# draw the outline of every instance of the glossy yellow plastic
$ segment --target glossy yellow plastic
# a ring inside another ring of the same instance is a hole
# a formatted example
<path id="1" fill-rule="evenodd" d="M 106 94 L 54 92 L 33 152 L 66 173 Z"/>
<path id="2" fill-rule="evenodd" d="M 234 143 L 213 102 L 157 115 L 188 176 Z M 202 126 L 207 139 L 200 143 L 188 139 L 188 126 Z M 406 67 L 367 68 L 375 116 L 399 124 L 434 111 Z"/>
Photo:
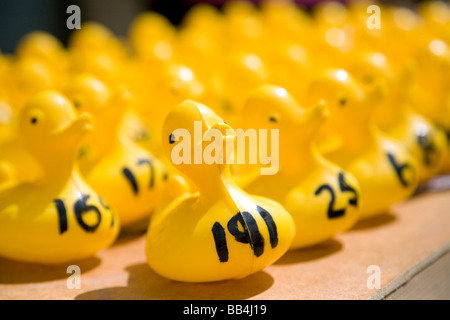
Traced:
<path id="1" fill-rule="evenodd" d="M 266 198 L 250 195 L 241 190 L 231 178 L 226 160 L 230 155 L 230 150 L 223 146 L 235 139 L 234 131 L 218 116 L 210 108 L 188 99 L 171 110 L 164 124 L 163 133 L 165 151 L 177 170 L 191 181 L 198 192 L 185 192 L 153 215 L 148 229 L 146 252 L 149 265 L 157 273 L 170 279 L 189 282 L 207 282 L 244 277 L 260 270 L 277 260 L 289 248 L 295 232 L 294 224 L 291 216 L 280 204 Z M 218 140 L 217 159 L 222 159 L 223 164 L 218 163 L 206 164 L 194 164 L 194 153 L 199 151 L 204 152 L 212 144 L 202 140 L 214 133 Z M 178 162 L 178 150 L 183 147 L 192 161 Z"/>
<path id="2" fill-rule="evenodd" d="M 329 150 L 324 156 L 355 176 L 361 187 L 361 219 L 372 217 L 386 212 L 396 202 L 407 199 L 414 191 L 418 183 L 417 166 L 414 156 L 408 149 L 407 145 L 386 135 L 375 125 L 374 116 L 374 108 L 383 95 L 381 87 L 377 85 L 369 92 L 365 92 L 361 86 L 343 69 L 333 69 L 318 75 L 316 79 L 312 81 L 308 92 L 308 99 L 312 102 L 323 99 L 328 103 L 330 110 L 329 121 L 325 124 L 331 132 L 336 133 L 340 140 L 334 150 Z"/>
<path id="3" fill-rule="evenodd" d="M 122 229 L 133 229 L 143 225 L 147 226 L 149 218 L 157 204 L 165 181 L 167 177 L 167 171 L 162 163 L 153 155 L 139 146 L 121 133 L 119 129 L 129 102 L 128 93 L 122 90 L 106 87 L 100 80 L 88 75 L 81 75 L 72 79 L 66 90 L 68 96 L 80 112 L 88 112 L 95 118 L 95 126 L 82 147 L 79 159 L 80 169 L 82 174 L 90 185 L 95 189 L 117 214 L 121 222 Z"/>
<path id="4" fill-rule="evenodd" d="M 242 186 L 246 192 L 270 198 L 282 204 L 294 219 L 296 234 L 291 245 L 291 249 L 309 246 L 316 244 L 333 237 L 336 233 L 349 229 L 359 219 L 360 193 L 359 183 L 353 175 L 322 157 L 317 151 L 315 144 L 315 136 L 329 114 L 326 105 L 322 102 L 307 110 L 301 108 L 289 93 L 283 88 L 271 85 L 262 85 L 251 94 L 245 105 L 242 113 L 244 129 L 256 129 L 279 130 L 279 171 L 273 175 L 258 175 Z"/>
<path id="5" fill-rule="evenodd" d="M 40 60 L 33 57 L 28 57 L 26 58 L 17 58 L 12 62 L 8 71 L 10 79 L 6 85 L 8 89 L 8 95 L 9 101 L 14 109 L 20 109 L 30 97 L 39 92 L 48 89 L 53 89 L 57 87 L 57 78 L 55 73 L 47 64 Z"/>
<path id="6" fill-rule="evenodd" d="M 44 91 L 31 98 L 21 112 L 19 118 L 19 137 L 26 149 L 34 156 L 41 166 L 44 174 L 41 179 L 31 183 L 17 183 L 2 187 L 0 191 L 0 255 L 11 259 L 46 264 L 59 264 L 86 258 L 95 255 L 98 251 L 107 247 L 115 240 L 119 229 L 119 222 L 114 214 L 98 195 L 82 178 L 74 162 L 81 141 L 92 125 L 91 117 L 86 114 L 77 116 L 72 104 L 63 96 L 55 91 Z"/>
<path id="7" fill-rule="evenodd" d="M 411 151 L 416 159 L 417 167 L 417 171 L 419 182 L 424 182 L 439 172 L 443 164 L 447 150 L 447 144 L 445 132 L 416 111 L 411 105 L 409 92 L 414 73 L 413 67 L 397 70 L 390 65 L 386 56 L 379 52 L 365 54 L 353 60 L 351 70 L 353 75 L 364 85 L 369 88 L 377 82 L 385 88 L 387 94 L 378 106 L 375 112 L 377 126 L 390 136 L 405 143 Z"/>
<path id="8" fill-rule="evenodd" d="M 49 33 L 44 31 L 32 31 L 20 40 L 15 52 L 17 57 L 24 59 L 25 58 L 34 58 L 44 63 L 55 72 L 61 73 L 62 72 L 67 72 L 68 64 L 69 62 L 67 53 L 62 43 L 55 37 Z"/>

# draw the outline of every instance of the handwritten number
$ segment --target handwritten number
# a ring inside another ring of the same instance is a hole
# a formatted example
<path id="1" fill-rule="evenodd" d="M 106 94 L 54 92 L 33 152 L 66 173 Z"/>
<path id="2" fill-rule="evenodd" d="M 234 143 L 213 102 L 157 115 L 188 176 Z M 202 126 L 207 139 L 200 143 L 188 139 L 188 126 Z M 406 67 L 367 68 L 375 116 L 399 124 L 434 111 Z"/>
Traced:
<path id="1" fill-rule="evenodd" d="M 89 195 L 82 194 L 80 198 L 76 201 L 73 208 L 76 220 L 80 227 L 87 232 L 95 232 L 99 226 L 102 218 L 100 210 L 96 206 L 86 204 L 90 197 Z M 59 225 L 59 234 L 63 234 L 68 230 L 68 226 L 67 211 L 64 201 L 60 199 L 56 199 L 54 202 L 58 215 Z M 83 218 L 84 213 L 85 214 L 89 212 L 95 212 L 97 216 L 97 221 L 94 225 L 90 225 L 85 222 Z M 104 209 L 109 210 L 109 206 L 105 204 L 101 197 L 99 198 L 100 203 Z M 111 227 L 113 227 L 115 223 L 114 216 L 111 211 Z"/>
<path id="2" fill-rule="evenodd" d="M 136 179 L 133 173 L 127 168 L 123 168 L 122 171 L 122 172 L 125 177 L 129 182 L 132 188 L 134 194 L 137 195 L 139 191 Z"/>
<path id="3" fill-rule="evenodd" d="M 260 232 L 255 218 L 247 210 L 242 212 L 239 212 L 228 221 L 227 226 L 228 231 L 234 238 L 237 242 L 249 244 L 255 256 L 260 257 L 264 252 L 264 239 Z M 228 262 L 228 254 L 229 256 L 225 233 L 225 230 L 219 222 L 215 222 L 212 228 L 212 231 L 216 249 L 220 262 Z M 272 248 L 275 248 L 278 244 L 278 236 L 276 224 L 269 212 L 258 205 L 256 208 L 258 212 L 263 219 L 269 232 L 270 242 Z"/>
<path id="4" fill-rule="evenodd" d="M 335 203 L 335 194 L 333 190 L 330 185 L 326 184 L 325 184 L 323 185 L 322 185 L 316 190 L 315 195 L 317 196 L 322 193 L 323 190 L 327 190 L 330 194 L 331 195 L 331 199 L 329 203 L 327 214 L 329 219 L 337 218 L 343 216 L 345 213 L 345 208 L 336 210 L 333 208 Z"/>
<path id="5" fill-rule="evenodd" d="M 139 192 L 139 187 L 136 178 L 130 169 L 126 167 L 122 168 L 122 172 L 125 177 L 130 184 L 132 188 L 134 194 L 137 195 Z M 139 159 L 137 163 L 138 166 L 144 165 L 148 165 L 150 169 L 150 178 L 149 187 L 150 189 L 154 187 L 155 183 L 155 169 L 153 161 L 148 159 Z"/>
<path id="6" fill-rule="evenodd" d="M 217 253 L 219 257 L 219 261 L 222 262 L 227 262 L 229 254 L 228 251 L 226 239 L 225 231 L 221 224 L 219 222 L 215 222 L 213 226 L 212 231 L 215 243 Z"/>
<path id="7" fill-rule="evenodd" d="M 262 218 L 263 218 L 267 226 L 269 233 L 271 247 L 274 248 L 278 245 L 278 238 L 277 227 L 272 217 L 269 212 L 259 206 L 257 206 L 257 210 Z"/>
<path id="8" fill-rule="evenodd" d="M 259 232 L 256 222 L 252 215 L 245 211 L 238 213 L 230 219 L 227 225 L 229 233 L 234 236 L 236 241 L 243 243 L 248 243 L 253 250 L 254 251 L 254 255 L 258 257 L 262 255 L 264 251 L 264 240 Z M 242 226 L 243 231 L 239 231 L 238 223 Z"/>
<path id="9" fill-rule="evenodd" d="M 359 205 L 358 204 L 358 195 L 356 190 L 352 187 L 346 183 L 343 172 L 340 172 L 338 176 L 338 180 L 341 192 L 349 192 L 353 193 L 354 197 L 349 199 L 349 204 L 355 206 Z"/>
<path id="10" fill-rule="evenodd" d="M 77 200 L 74 206 L 74 210 L 77 221 L 80 226 L 87 232 L 95 232 L 100 224 L 101 222 L 101 214 L 99 210 L 96 206 L 91 205 L 87 205 L 87 200 L 91 197 L 88 195 L 81 195 L 81 198 Z M 97 223 L 94 225 L 88 225 L 83 219 L 83 215 L 86 213 L 94 211 L 97 215 Z"/>
<path id="11" fill-rule="evenodd" d="M 387 153 L 387 156 L 391 165 L 392 165 L 396 173 L 399 180 L 403 187 L 408 187 L 410 183 L 409 182 L 405 180 L 405 178 L 403 174 L 405 170 L 411 168 L 409 164 L 408 163 L 402 164 L 398 164 L 395 159 L 393 154 L 389 153 Z"/>
<path id="12" fill-rule="evenodd" d="M 99 196 L 98 198 L 100 203 L 103 208 L 110 211 L 111 215 L 111 222 L 110 227 L 113 227 L 115 223 L 115 220 L 113 212 L 111 211 L 109 206 L 105 203 L 103 199 Z"/>
<path id="13" fill-rule="evenodd" d="M 423 135 L 418 133 L 417 138 L 417 142 L 419 146 L 423 151 L 423 161 L 425 165 L 430 166 L 432 165 L 434 161 L 433 159 L 433 155 L 436 155 L 436 151 L 437 151 L 433 142 L 433 141 L 428 134 Z"/>
<path id="14" fill-rule="evenodd" d="M 154 187 L 154 170 L 155 172 L 154 166 L 152 161 L 148 159 L 141 159 L 138 161 L 138 165 L 140 165 L 147 164 L 150 168 L 150 180 L 149 187 L 152 188 Z"/>
<path id="15" fill-rule="evenodd" d="M 53 201 L 55 205 L 58 213 L 59 221 L 59 234 L 62 234 L 66 232 L 68 228 L 67 217 L 67 213 L 66 208 L 64 203 L 61 199 L 57 199 Z"/>

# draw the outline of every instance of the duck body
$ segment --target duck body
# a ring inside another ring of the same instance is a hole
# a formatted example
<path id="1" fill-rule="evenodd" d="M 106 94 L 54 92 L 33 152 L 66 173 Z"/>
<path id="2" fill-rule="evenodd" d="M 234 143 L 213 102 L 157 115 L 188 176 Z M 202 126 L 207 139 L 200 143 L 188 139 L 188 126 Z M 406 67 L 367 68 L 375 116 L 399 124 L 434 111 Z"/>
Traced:
<path id="1" fill-rule="evenodd" d="M 108 247 L 115 239 L 119 229 L 119 222 L 107 204 L 84 181 L 78 172 L 74 171 L 68 182 L 62 186 L 49 186 L 44 188 L 30 183 L 19 184 L 16 188 L 2 192 L 0 203 L 0 218 L 2 231 L 0 237 L 0 255 L 14 260 L 46 264 L 59 264 L 71 261 L 76 261 L 93 256 L 102 248 Z"/>
<path id="2" fill-rule="evenodd" d="M 148 233 L 147 244 L 147 258 L 152 268 L 158 273 L 168 278 L 181 281 L 194 282 L 205 282 L 241 278 L 258 271 L 277 260 L 287 250 L 293 234 L 292 218 L 281 205 L 265 198 L 250 196 L 242 192 L 236 192 L 229 190 L 222 190 L 226 193 L 218 192 L 218 199 L 205 199 L 198 194 L 187 194 L 178 198 L 159 214 L 153 216 Z"/>
<path id="3" fill-rule="evenodd" d="M 109 207 L 91 187 L 82 178 L 75 164 L 76 152 L 85 134 L 91 127 L 91 117 L 86 114 L 76 117 L 74 108 L 66 98 L 56 91 L 48 90 L 40 93 L 30 99 L 19 115 L 19 141 L 37 162 L 42 170 L 42 175 L 34 182 L 11 182 L 2 186 L 0 190 L 0 255 L 14 260 L 47 264 L 59 264 L 90 257 L 114 242 L 119 230 L 119 221 Z"/>
<path id="4" fill-rule="evenodd" d="M 335 234 L 349 229 L 356 223 L 360 216 L 359 212 L 361 197 L 358 180 L 353 175 L 323 158 L 318 158 L 315 167 L 310 167 L 307 174 L 294 176 L 290 173 L 285 173 L 281 170 L 276 176 L 261 176 L 245 186 L 245 190 L 250 193 L 267 196 L 283 204 L 284 208 L 292 215 L 295 225 L 296 235 L 289 249 L 294 249 L 312 246 L 332 238 Z M 285 182 L 280 185 L 280 181 Z"/>
<path id="5" fill-rule="evenodd" d="M 341 150 L 337 152 L 331 152 L 325 155 L 327 159 L 340 165 L 355 176 L 361 187 L 361 201 L 363 205 L 361 212 L 361 218 L 369 218 L 381 213 L 387 212 L 392 204 L 403 200 L 409 197 L 414 191 L 418 182 L 416 161 L 407 146 L 403 143 L 391 138 L 373 127 L 371 140 L 367 141 L 367 147 L 359 150 L 353 157 L 349 157 L 351 151 Z"/>
<path id="6" fill-rule="evenodd" d="M 89 75 L 78 75 L 67 87 L 67 94 L 78 106 L 79 110 L 84 110 L 91 113 L 95 117 L 96 127 L 87 138 L 78 157 L 81 172 L 89 184 L 93 186 L 118 215 L 123 229 L 141 229 L 147 226 L 149 217 L 157 205 L 164 183 L 167 178 L 167 171 L 163 163 L 149 152 L 124 135 L 122 127 L 129 99 L 128 91 L 108 87 L 100 80 Z"/>
<path id="7" fill-rule="evenodd" d="M 187 100 L 171 110 L 164 124 L 163 135 L 169 138 L 164 147 L 175 168 L 185 178 L 192 182 L 192 190 L 187 190 L 159 210 L 155 212 L 151 219 L 147 235 L 146 251 L 148 264 L 157 273 L 170 279 L 188 282 L 207 282 L 241 278 L 260 270 L 277 260 L 289 247 L 294 235 L 295 228 L 290 214 L 278 203 L 263 197 L 250 195 L 239 188 L 231 177 L 228 162 L 208 164 L 179 163 L 172 158 L 173 151 L 181 140 L 176 130 L 180 128 L 192 133 L 194 120 L 202 124 L 202 128 L 207 130 L 206 136 L 214 128 L 223 134 L 224 142 L 234 139 L 234 134 L 228 132 L 231 128 L 209 108 L 199 103 Z M 227 159 L 229 150 L 221 155 Z M 194 145 L 199 144 L 194 134 Z"/>
<path id="8" fill-rule="evenodd" d="M 420 114 L 411 111 L 405 114 L 404 118 L 393 127 L 385 131 L 390 136 L 405 143 L 409 148 L 416 160 L 417 166 L 419 183 L 423 183 L 438 173 L 442 168 L 444 164 L 447 151 L 447 138 L 444 131 Z"/>
<path id="9" fill-rule="evenodd" d="M 294 221 L 296 234 L 290 248 L 293 249 L 315 245 L 331 238 L 336 234 L 352 227 L 359 218 L 360 200 L 360 190 L 358 181 L 352 174 L 321 156 L 317 150 L 315 138 L 316 134 L 326 120 L 328 113 L 326 105 L 322 102 L 306 110 L 300 107 L 291 95 L 282 87 L 270 85 L 262 85 L 253 91 L 244 106 L 243 114 L 244 128 L 273 129 L 279 130 L 279 170 L 275 174 L 269 175 L 259 174 L 248 180 L 243 180 L 241 186 L 246 192 L 270 198 L 282 204 L 292 216 Z"/>
<path id="10" fill-rule="evenodd" d="M 387 212 L 394 203 L 407 199 L 414 192 L 418 182 L 417 164 L 416 160 L 406 144 L 389 136 L 381 131 L 376 125 L 374 115 L 375 106 L 379 103 L 383 95 L 380 87 L 376 86 L 366 90 L 358 83 L 344 70 L 330 70 L 321 75 L 322 78 L 311 83 L 309 90 L 311 96 L 320 96 L 330 102 L 330 118 L 327 129 L 339 136 L 340 143 L 322 155 L 327 159 L 338 165 L 355 176 L 359 183 L 361 190 L 361 219 L 369 218 Z"/>
<path id="11" fill-rule="evenodd" d="M 167 179 L 167 172 L 162 162 L 143 149 L 134 145 L 130 142 L 129 144 L 119 143 L 96 161 L 88 162 L 81 161 L 81 171 L 86 179 L 92 185 L 94 189 L 99 191 L 110 205 L 119 215 L 121 223 L 125 228 L 138 224 L 147 225 L 148 219 L 155 208 L 162 191 L 162 187 Z"/>

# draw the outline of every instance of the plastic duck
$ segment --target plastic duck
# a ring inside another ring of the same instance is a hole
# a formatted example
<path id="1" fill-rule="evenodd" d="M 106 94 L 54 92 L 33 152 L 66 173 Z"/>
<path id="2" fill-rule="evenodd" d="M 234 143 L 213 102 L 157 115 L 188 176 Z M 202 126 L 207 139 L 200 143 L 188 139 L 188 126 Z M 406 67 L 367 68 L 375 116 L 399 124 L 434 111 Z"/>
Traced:
<path id="1" fill-rule="evenodd" d="M 242 115 L 245 120 L 245 129 L 249 128 L 270 130 L 275 129 L 279 130 L 279 168 L 277 173 L 273 175 L 258 175 L 242 187 L 246 192 L 270 198 L 282 204 L 293 217 L 296 230 L 296 235 L 291 245 L 291 249 L 309 246 L 319 243 L 332 237 L 337 233 L 349 229 L 359 219 L 360 193 L 359 184 L 353 175 L 323 158 L 317 151 L 315 145 L 315 135 L 328 116 L 328 111 L 323 101 L 308 110 L 301 108 L 289 93 L 282 87 L 270 85 L 262 85 L 251 94 L 244 107 Z"/>
<path id="2" fill-rule="evenodd" d="M 9 103 L 6 100 L 0 101 L 0 183 L 15 181 L 34 181 L 40 174 L 40 169 L 37 163 L 18 141 L 17 132 L 17 114 Z"/>
<path id="3" fill-rule="evenodd" d="M 376 127 L 374 119 L 374 109 L 383 96 L 381 87 L 377 86 L 370 92 L 366 93 L 362 88 L 349 74 L 345 69 L 327 70 L 311 82 L 308 92 L 308 101 L 316 101 L 323 98 L 328 103 L 330 110 L 330 119 L 325 125 L 340 138 L 340 145 L 336 145 L 336 149 L 328 151 L 324 156 L 355 176 L 361 187 L 361 219 L 372 217 L 386 212 L 392 204 L 407 198 L 413 193 L 418 183 L 416 162 L 413 156 L 404 143 L 389 137 L 384 134 Z"/>
<path id="4" fill-rule="evenodd" d="M 55 37 L 49 33 L 44 31 L 34 31 L 29 33 L 21 39 L 16 49 L 16 56 L 22 59 L 27 58 L 34 58 L 44 63 L 56 73 L 62 73 L 67 71 L 69 61 L 67 53 L 62 43 Z"/>
<path id="5" fill-rule="evenodd" d="M 390 136 L 405 143 L 409 148 L 416 159 L 419 183 L 423 183 L 434 175 L 439 172 L 443 164 L 447 147 L 446 133 L 412 108 L 410 101 L 409 89 L 412 82 L 414 70 L 412 66 L 403 70 L 394 70 L 385 55 L 379 52 L 363 54 L 358 58 L 353 59 L 352 66 L 349 70 L 361 83 L 369 88 L 377 83 L 381 83 L 387 89 L 387 95 L 379 105 L 375 112 L 377 126 Z"/>
<path id="6" fill-rule="evenodd" d="M 206 104 L 208 98 L 204 85 L 200 82 L 195 73 L 191 68 L 186 65 L 177 63 L 169 63 L 162 70 L 158 77 L 158 81 L 150 84 L 144 81 L 136 81 L 130 88 L 134 98 L 132 102 L 133 108 L 137 115 L 143 122 L 147 136 L 146 140 L 137 141 L 140 145 L 154 153 L 156 156 L 165 157 L 161 140 L 161 132 L 163 123 L 168 113 L 172 107 L 180 103 L 186 99 L 195 99 Z M 146 72 L 138 74 L 139 77 L 147 78 Z M 126 127 L 132 127 L 130 124 Z"/>
<path id="7" fill-rule="evenodd" d="M 269 81 L 269 73 L 267 68 L 260 56 L 252 53 L 243 53 L 235 52 L 226 57 L 224 67 L 221 75 L 223 90 L 224 97 L 227 101 L 227 103 L 223 104 L 221 112 L 217 111 L 220 115 L 224 117 L 230 125 L 237 127 L 240 112 L 249 93 L 258 86 Z"/>
<path id="8" fill-rule="evenodd" d="M 26 58 L 17 58 L 13 60 L 8 71 L 10 80 L 6 85 L 8 89 L 8 99 L 16 113 L 24 105 L 29 98 L 40 91 L 57 88 L 57 76 L 46 63 L 30 56 Z"/>
<path id="9" fill-rule="evenodd" d="M 92 118 L 85 113 L 77 117 L 73 105 L 63 96 L 55 91 L 44 91 L 31 98 L 21 112 L 19 118 L 19 137 L 24 146 L 36 159 L 42 167 L 44 173 L 41 180 L 31 183 L 18 183 L 4 187 L 0 191 L 0 255 L 15 260 L 47 264 L 59 264 L 86 258 L 94 255 L 100 250 L 109 246 L 116 238 L 119 228 L 119 222 L 112 211 L 82 178 L 74 163 L 79 144 L 91 127 Z"/>
<path id="10" fill-rule="evenodd" d="M 74 31 L 71 35 L 68 42 L 68 50 L 70 57 L 70 68 L 71 74 L 89 73 L 99 78 L 104 82 L 111 86 L 123 81 L 124 74 L 124 70 L 128 56 L 125 48 L 118 38 L 106 27 L 96 22 L 86 22 L 82 24 L 81 29 Z"/>
<path id="11" fill-rule="evenodd" d="M 155 12 L 143 12 L 136 17 L 131 23 L 128 35 L 133 52 L 137 57 L 151 63 L 154 68 L 173 60 L 175 53 L 174 46 L 174 42 L 176 34 L 176 30 L 165 16 Z"/>
<path id="12" fill-rule="evenodd" d="M 167 175 L 164 165 L 154 156 L 123 135 L 119 130 L 130 99 L 127 91 L 106 87 L 100 80 L 88 75 L 80 75 L 72 80 L 66 89 L 66 93 L 79 111 L 90 113 L 94 117 L 96 126 L 88 137 L 86 142 L 82 147 L 79 162 L 81 172 L 88 182 L 105 200 L 118 215 L 123 230 L 136 230 L 148 225 L 148 220 L 156 205 Z"/>
<path id="13" fill-rule="evenodd" d="M 198 192 L 186 192 L 153 215 L 148 229 L 146 252 L 149 265 L 157 273 L 170 279 L 189 282 L 207 282 L 244 277 L 262 269 L 275 261 L 286 252 L 293 238 L 295 230 L 291 216 L 280 204 L 266 198 L 250 195 L 241 190 L 230 176 L 227 160 L 233 148 L 227 148 L 226 144 L 234 141 L 235 136 L 231 127 L 209 108 L 193 101 L 188 100 L 173 108 L 166 119 L 163 129 L 165 151 L 177 170 L 194 184 Z M 212 136 L 216 138 L 214 147 L 201 141 L 211 140 Z M 203 153 L 202 164 L 196 164 Z"/>

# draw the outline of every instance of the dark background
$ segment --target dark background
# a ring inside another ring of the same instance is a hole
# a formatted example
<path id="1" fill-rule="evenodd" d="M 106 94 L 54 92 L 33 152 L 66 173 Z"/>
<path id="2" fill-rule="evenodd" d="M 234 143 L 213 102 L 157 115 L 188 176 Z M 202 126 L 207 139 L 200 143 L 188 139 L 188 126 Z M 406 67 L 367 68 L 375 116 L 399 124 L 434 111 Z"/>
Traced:
<path id="1" fill-rule="evenodd" d="M 220 8 L 226 0 L 212 0 L 208 1 L 194 0 L 0 0 L 0 48 L 3 53 L 13 53 L 18 42 L 24 35 L 33 30 L 42 30 L 50 32 L 66 44 L 71 31 L 66 28 L 66 21 L 69 16 L 66 12 L 68 6 L 74 4 L 79 6 L 81 10 L 81 21 L 97 21 L 103 24 L 119 36 L 126 36 L 132 19 L 140 12 L 147 10 L 153 10 L 163 14 L 174 24 L 178 24 L 187 10 L 198 2 L 208 2 Z M 321 0 L 296 0 L 307 8 Z M 407 5 L 419 1 L 379 1 L 383 3 L 392 2 Z"/>

